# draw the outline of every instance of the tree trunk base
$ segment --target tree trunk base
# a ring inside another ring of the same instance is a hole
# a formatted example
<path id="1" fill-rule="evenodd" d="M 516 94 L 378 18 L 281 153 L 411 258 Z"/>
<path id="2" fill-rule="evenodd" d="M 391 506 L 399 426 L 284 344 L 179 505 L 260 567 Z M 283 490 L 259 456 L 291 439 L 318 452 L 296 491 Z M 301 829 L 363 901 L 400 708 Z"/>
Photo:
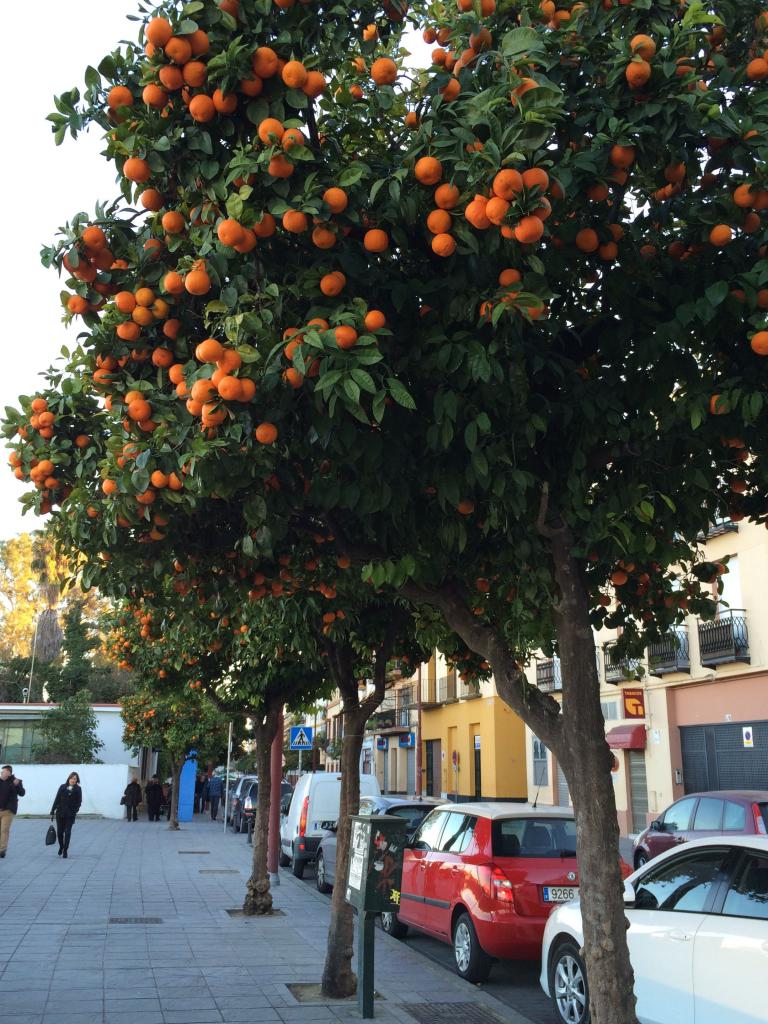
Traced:
<path id="1" fill-rule="evenodd" d="M 268 880 L 263 880 L 254 884 L 249 883 L 247 887 L 247 893 L 243 905 L 243 912 L 245 916 L 270 915 L 273 913 L 273 901 Z"/>
<path id="2" fill-rule="evenodd" d="M 352 950 L 342 950 L 342 963 L 337 970 L 329 970 L 327 965 L 322 978 L 321 990 L 323 997 L 335 999 L 344 999 L 354 996 L 357 991 L 357 977 L 348 965 L 352 955 Z"/>

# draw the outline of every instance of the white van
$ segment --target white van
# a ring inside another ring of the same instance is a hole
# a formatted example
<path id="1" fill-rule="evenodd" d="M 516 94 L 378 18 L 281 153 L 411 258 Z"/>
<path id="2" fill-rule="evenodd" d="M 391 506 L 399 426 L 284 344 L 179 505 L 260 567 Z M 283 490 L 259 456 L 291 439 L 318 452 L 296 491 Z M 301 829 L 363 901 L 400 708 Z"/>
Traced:
<path id="1" fill-rule="evenodd" d="M 322 827 L 323 822 L 336 822 L 339 816 L 341 784 L 341 775 L 334 772 L 314 772 L 302 776 L 297 782 L 289 805 L 281 820 L 280 838 L 281 842 L 279 861 L 281 866 L 292 864 L 293 875 L 302 879 L 305 865 L 309 861 L 314 861 L 320 841 L 325 831 Z M 376 776 L 369 774 L 360 774 L 360 797 L 381 795 Z"/>

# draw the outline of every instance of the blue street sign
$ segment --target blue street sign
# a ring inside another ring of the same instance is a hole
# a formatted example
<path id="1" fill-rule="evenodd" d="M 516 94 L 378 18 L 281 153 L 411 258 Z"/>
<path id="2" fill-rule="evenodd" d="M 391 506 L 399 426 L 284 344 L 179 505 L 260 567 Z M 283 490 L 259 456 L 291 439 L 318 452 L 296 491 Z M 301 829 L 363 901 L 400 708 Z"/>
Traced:
<path id="1" fill-rule="evenodd" d="M 290 727 L 290 749 L 295 750 L 311 750 L 313 743 L 313 727 L 303 726 Z"/>

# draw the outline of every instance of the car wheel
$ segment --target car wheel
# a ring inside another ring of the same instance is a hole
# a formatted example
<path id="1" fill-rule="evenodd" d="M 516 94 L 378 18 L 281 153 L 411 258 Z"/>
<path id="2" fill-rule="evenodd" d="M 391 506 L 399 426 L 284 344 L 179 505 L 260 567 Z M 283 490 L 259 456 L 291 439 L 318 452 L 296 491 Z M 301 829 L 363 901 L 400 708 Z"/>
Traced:
<path id="1" fill-rule="evenodd" d="M 634 859 L 634 866 L 636 870 L 642 867 L 647 864 L 649 859 L 646 853 L 642 850 L 638 850 L 635 854 Z"/>
<path id="2" fill-rule="evenodd" d="M 298 880 L 303 878 L 306 862 L 295 857 L 292 859 L 292 873 Z"/>
<path id="3" fill-rule="evenodd" d="M 326 894 L 331 892 L 333 887 L 326 880 L 326 874 L 324 858 L 321 852 L 319 853 L 316 862 L 316 886 L 319 892 Z"/>
<path id="4" fill-rule="evenodd" d="M 492 964 L 491 958 L 482 950 L 473 924 L 468 913 L 462 913 L 456 922 L 453 933 L 453 945 L 456 970 L 463 979 L 473 983 L 485 981 L 489 975 Z"/>
<path id="5" fill-rule="evenodd" d="M 550 964 L 549 975 L 550 992 L 558 1018 L 564 1024 L 590 1024 L 589 993 L 585 965 L 578 948 L 574 942 L 567 941 L 558 946 Z"/>
<path id="6" fill-rule="evenodd" d="M 291 864 L 291 859 L 280 849 L 278 856 L 278 860 L 279 866 L 283 867 L 287 867 Z"/>
<path id="7" fill-rule="evenodd" d="M 383 931 L 397 939 L 402 939 L 408 934 L 408 926 L 402 923 L 395 912 L 383 912 L 381 915 L 381 926 Z"/>

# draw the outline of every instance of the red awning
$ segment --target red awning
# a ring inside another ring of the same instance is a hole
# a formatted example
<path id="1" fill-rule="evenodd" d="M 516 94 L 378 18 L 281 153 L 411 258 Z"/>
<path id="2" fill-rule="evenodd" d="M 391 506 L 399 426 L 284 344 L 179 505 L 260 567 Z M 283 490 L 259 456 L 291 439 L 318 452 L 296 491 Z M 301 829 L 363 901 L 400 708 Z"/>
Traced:
<path id="1" fill-rule="evenodd" d="M 609 747 L 616 749 L 640 749 L 644 750 L 646 747 L 646 733 L 645 726 L 641 724 L 623 725 L 615 727 L 608 731 L 606 737 Z"/>

